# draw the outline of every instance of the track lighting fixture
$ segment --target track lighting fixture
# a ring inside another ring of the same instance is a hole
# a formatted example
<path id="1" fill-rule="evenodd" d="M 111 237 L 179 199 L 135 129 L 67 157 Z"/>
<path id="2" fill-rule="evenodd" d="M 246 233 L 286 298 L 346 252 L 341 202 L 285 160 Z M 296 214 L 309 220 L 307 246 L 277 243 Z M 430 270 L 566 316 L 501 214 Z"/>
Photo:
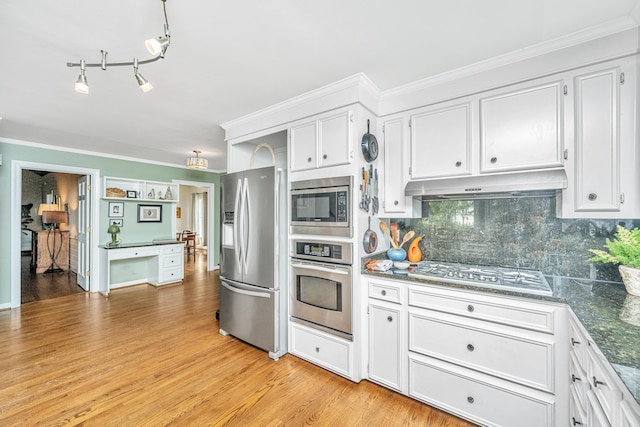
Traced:
<path id="1" fill-rule="evenodd" d="M 153 87 L 138 71 L 139 65 L 147 64 L 158 60 L 164 58 L 166 51 L 170 44 L 170 37 L 168 20 L 166 10 L 166 0 L 161 0 L 163 4 L 163 8 L 165 21 L 164 26 L 164 35 L 153 39 L 149 39 L 144 42 L 147 49 L 154 57 L 146 60 L 139 60 L 136 58 L 131 62 L 127 62 L 107 63 L 107 51 L 101 50 L 102 57 L 100 63 L 86 63 L 84 59 L 77 63 L 67 62 L 67 67 L 80 67 L 80 74 L 75 84 L 75 90 L 81 93 L 87 94 L 89 89 L 85 72 L 86 67 L 99 67 L 103 70 L 107 70 L 107 66 L 133 66 L 134 70 L 134 76 L 141 89 L 145 92 L 150 91 Z"/>
<path id="2" fill-rule="evenodd" d="M 204 169 L 208 168 L 208 160 L 203 158 L 199 158 L 200 150 L 193 150 L 193 152 L 197 155 L 194 157 L 187 157 L 186 160 L 186 165 L 188 168 L 199 169 Z"/>
<path id="3" fill-rule="evenodd" d="M 136 79 L 138 84 L 143 92 L 147 92 L 151 90 L 153 87 L 138 71 L 138 59 L 134 57 L 134 75 Z"/>
<path id="4" fill-rule="evenodd" d="M 80 74 L 75 84 L 75 90 L 80 93 L 87 94 L 89 93 L 89 88 L 85 73 L 85 61 L 81 59 L 80 64 Z"/>

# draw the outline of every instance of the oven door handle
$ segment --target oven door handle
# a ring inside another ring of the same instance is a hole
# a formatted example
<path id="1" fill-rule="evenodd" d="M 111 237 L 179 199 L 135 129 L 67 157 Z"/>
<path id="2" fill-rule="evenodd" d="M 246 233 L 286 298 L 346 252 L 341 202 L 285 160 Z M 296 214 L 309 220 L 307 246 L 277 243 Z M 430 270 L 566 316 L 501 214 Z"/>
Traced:
<path id="1" fill-rule="evenodd" d="M 299 268 L 312 270 L 324 272 L 337 274 L 344 275 L 349 275 L 349 270 L 342 268 L 333 268 L 327 267 L 308 264 L 298 263 L 291 263 L 291 268 Z"/>

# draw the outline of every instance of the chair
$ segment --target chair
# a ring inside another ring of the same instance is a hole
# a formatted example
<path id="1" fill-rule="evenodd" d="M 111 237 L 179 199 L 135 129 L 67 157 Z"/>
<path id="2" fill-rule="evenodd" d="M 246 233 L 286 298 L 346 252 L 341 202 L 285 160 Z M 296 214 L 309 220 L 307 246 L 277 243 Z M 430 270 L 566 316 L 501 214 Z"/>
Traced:
<path id="1" fill-rule="evenodd" d="M 194 257 L 195 259 L 196 243 L 196 233 L 189 230 L 183 230 L 179 237 L 179 241 L 185 242 L 185 249 L 187 253 L 187 257 L 191 255 L 191 249 L 193 248 Z"/>

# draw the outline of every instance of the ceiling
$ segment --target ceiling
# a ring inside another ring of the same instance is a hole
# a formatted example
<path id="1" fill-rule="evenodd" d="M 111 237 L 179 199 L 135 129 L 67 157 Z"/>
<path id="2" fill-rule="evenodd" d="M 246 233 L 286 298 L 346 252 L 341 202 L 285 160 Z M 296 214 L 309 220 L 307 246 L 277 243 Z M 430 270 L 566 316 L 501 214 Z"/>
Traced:
<path id="1" fill-rule="evenodd" d="M 162 0 L 113 0 L 101 2 L 81 0 L 1 0 L 0 11 L 0 137 L 181 165 L 194 148 L 201 150 L 213 171 L 226 169 L 226 145 L 220 124 L 363 71 L 383 91 L 592 27 L 636 24 L 639 0 L 460 0 L 454 1 L 418 0 L 245 0 L 229 1 L 197 0 L 167 0 L 166 5 L 172 40 L 165 59 L 141 66 L 139 72 L 153 84 L 154 90 L 143 94 L 134 80 L 132 67 L 88 68 L 89 95 L 79 94 L 72 89 L 80 69 L 67 67 L 66 62 L 100 62 L 100 50 L 108 51 L 108 63 L 150 58 L 143 41 L 163 34 Z"/>

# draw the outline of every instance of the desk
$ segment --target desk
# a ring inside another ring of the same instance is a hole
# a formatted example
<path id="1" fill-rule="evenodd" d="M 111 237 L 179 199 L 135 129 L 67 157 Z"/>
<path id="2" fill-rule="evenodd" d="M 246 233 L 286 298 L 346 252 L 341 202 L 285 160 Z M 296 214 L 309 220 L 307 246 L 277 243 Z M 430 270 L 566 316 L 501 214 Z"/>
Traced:
<path id="1" fill-rule="evenodd" d="M 184 243 L 172 243 L 142 243 L 124 244 L 114 247 L 106 246 L 100 246 L 100 258 L 101 274 L 99 291 L 107 296 L 111 289 L 143 283 L 148 283 L 154 286 L 159 286 L 182 281 L 184 274 L 183 249 Z"/>

